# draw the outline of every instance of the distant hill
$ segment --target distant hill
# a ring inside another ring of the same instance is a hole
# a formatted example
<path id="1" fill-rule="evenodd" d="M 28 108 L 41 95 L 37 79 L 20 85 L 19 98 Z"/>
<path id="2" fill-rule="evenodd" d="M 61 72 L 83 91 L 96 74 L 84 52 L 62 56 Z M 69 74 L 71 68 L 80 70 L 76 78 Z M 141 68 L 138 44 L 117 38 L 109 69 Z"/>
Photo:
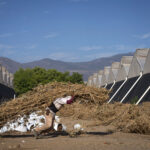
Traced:
<path id="1" fill-rule="evenodd" d="M 120 54 L 109 57 L 105 57 L 93 60 L 94 61 L 82 62 L 64 62 L 62 61 L 54 60 L 47 58 L 31 62 L 27 63 L 23 63 L 15 62 L 15 61 L 8 58 L 2 57 L 0 57 L 0 63 L 4 66 L 6 67 L 9 72 L 14 73 L 20 68 L 33 68 L 37 66 L 47 69 L 55 69 L 62 72 L 68 71 L 71 72 L 78 72 L 81 74 L 83 74 L 84 80 L 87 81 L 88 77 L 95 72 L 98 72 L 101 68 L 102 70 L 105 66 L 109 66 L 115 61 L 120 61 L 123 55 L 124 56 L 130 56 L 134 54 L 132 53 L 123 53 L 125 54 Z"/>

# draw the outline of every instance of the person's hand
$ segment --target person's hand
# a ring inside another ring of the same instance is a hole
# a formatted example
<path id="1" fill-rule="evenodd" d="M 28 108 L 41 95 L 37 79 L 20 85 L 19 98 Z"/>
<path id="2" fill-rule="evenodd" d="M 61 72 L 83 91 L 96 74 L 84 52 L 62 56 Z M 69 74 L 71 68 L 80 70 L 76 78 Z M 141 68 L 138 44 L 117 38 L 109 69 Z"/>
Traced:
<path id="1" fill-rule="evenodd" d="M 74 100 L 80 96 L 78 95 L 74 95 Z"/>
<path id="2" fill-rule="evenodd" d="M 46 109 L 46 115 L 49 115 L 50 114 L 50 110 L 48 109 Z"/>

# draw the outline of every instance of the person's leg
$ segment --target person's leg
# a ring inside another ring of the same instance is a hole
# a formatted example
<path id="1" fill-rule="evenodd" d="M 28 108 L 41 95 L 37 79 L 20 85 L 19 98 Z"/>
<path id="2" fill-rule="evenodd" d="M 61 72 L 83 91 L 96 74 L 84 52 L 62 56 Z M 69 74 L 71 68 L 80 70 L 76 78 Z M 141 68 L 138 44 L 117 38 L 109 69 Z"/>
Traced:
<path id="1" fill-rule="evenodd" d="M 44 116 L 45 116 L 45 124 L 44 125 L 40 127 L 36 127 L 34 130 L 39 134 L 48 129 L 53 128 L 53 124 L 55 117 L 55 115 L 50 112 L 48 113 L 46 112 Z"/>

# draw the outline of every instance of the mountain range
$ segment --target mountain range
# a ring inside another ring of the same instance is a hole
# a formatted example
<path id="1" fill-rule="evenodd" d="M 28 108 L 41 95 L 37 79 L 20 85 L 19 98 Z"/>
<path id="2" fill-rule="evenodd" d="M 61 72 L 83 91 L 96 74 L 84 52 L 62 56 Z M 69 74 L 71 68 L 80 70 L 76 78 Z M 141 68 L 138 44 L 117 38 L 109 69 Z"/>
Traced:
<path id="1" fill-rule="evenodd" d="M 33 68 L 37 66 L 47 69 L 55 69 L 62 72 L 69 71 L 70 73 L 75 72 L 77 72 L 83 75 L 84 82 L 85 81 L 87 81 L 88 77 L 94 73 L 99 71 L 99 70 L 104 68 L 105 66 L 109 66 L 113 63 L 112 62 L 118 61 L 119 63 L 123 55 L 124 56 L 130 56 L 134 54 L 132 53 L 126 53 L 122 54 L 118 54 L 110 57 L 104 57 L 96 59 L 91 61 L 85 62 L 66 62 L 55 60 L 54 60 L 47 58 L 31 62 L 25 63 L 20 63 L 5 57 L 0 57 L 0 62 L 9 72 L 14 73 L 20 68 Z"/>

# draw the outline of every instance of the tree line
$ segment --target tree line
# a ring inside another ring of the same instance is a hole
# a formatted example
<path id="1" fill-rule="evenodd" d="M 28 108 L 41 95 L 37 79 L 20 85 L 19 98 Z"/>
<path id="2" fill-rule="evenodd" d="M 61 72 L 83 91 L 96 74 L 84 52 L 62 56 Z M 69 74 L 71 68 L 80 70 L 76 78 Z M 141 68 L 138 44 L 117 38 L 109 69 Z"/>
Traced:
<path id="1" fill-rule="evenodd" d="M 14 88 L 17 95 L 23 94 L 24 93 L 30 90 L 35 87 L 39 84 L 45 84 L 51 82 L 57 81 L 58 82 L 64 82 L 79 83 L 83 84 L 83 79 L 82 75 L 76 72 L 74 72 L 71 74 L 68 72 L 63 72 L 65 73 L 60 72 L 55 69 L 49 69 L 47 70 L 43 68 L 37 67 L 36 67 L 32 69 L 28 68 L 26 69 L 20 68 L 14 75 Z"/>

